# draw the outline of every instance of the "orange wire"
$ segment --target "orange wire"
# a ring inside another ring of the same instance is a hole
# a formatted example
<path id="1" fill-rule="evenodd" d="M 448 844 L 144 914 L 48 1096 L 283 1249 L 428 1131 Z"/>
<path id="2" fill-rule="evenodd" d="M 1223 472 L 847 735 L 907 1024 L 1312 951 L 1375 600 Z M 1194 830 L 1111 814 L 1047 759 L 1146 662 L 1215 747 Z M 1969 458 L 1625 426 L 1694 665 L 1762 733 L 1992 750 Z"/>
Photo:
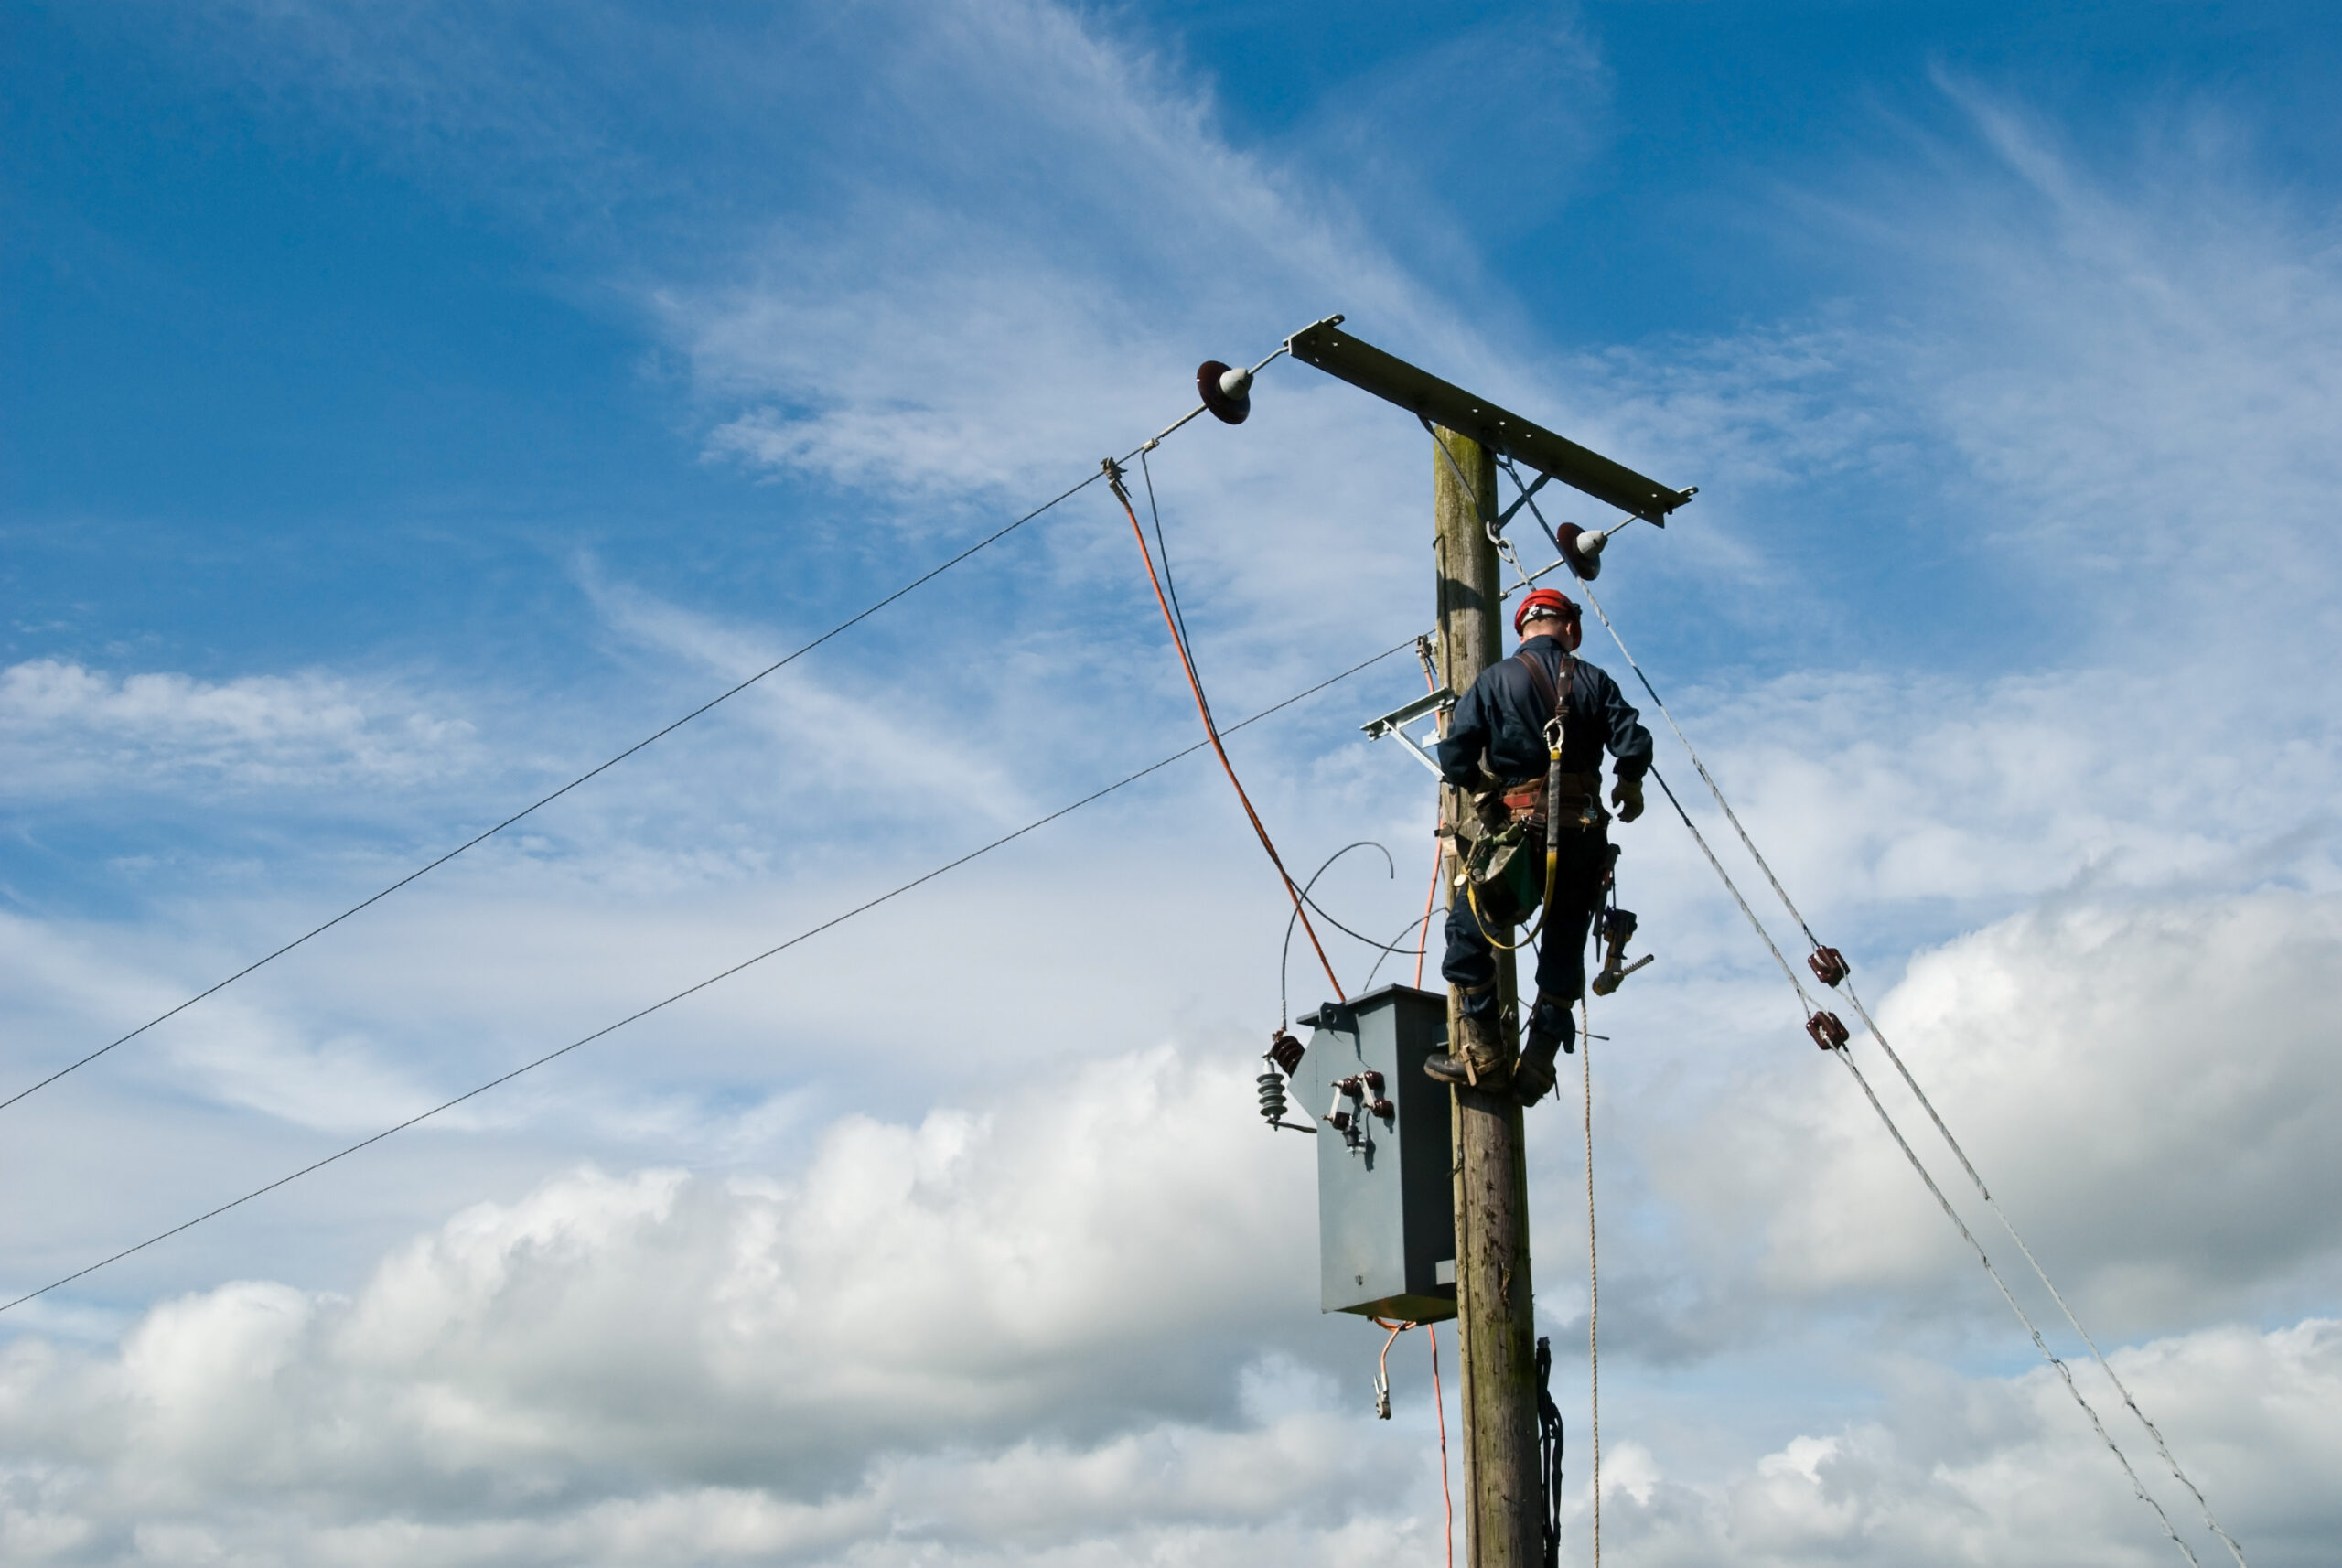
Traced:
<path id="1" fill-rule="evenodd" d="M 1413 984 L 1418 991 L 1422 988 L 1423 968 L 1428 941 L 1429 924 L 1434 906 L 1444 855 L 1444 847 L 1435 839 L 1434 864 L 1422 925 Z"/>
<path id="2" fill-rule="evenodd" d="M 1122 483 L 1119 471 L 1109 465 L 1110 485 L 1125 510 L 1143 555 L 1148 575 L 1180 660 L 1209 741 L 1262 844 L 1284 884 L 1299 920 L 1339 1002 L 1347 993 L 1338 979 L 1310 921 L 1299 889 L 1291 877 L 1228 757 L 1200 688 L 1199 680 L 1171 611 L 1131 499 Z"/>

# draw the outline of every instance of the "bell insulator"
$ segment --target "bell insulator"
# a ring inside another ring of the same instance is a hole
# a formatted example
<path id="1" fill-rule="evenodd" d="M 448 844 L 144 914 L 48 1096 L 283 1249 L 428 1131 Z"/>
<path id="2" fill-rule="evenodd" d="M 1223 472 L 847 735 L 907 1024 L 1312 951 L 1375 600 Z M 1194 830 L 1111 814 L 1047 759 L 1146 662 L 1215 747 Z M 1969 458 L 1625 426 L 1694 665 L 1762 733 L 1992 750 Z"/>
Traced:
<path id="1" fill-rule="evenodd" d="M 1252 383 L 1252 372 L 1248 370 L 1231 367 L 1219 361 L 1205 361 L 1197 373 L 1198 392 L 1207 410 L 1222 422 L 1232 425 L 1243 423 L 1250 412 L 1249 390 Z"/>
<path id="2" fill-rule="evenodd" d="M 1574 575 L 1583 580 L 1590 581 L 1598 577 L 1601 567 L 1601 552 L 1607 540 L 1607 532 L 1590 532 L 1574 523 L 1563 523 L 1557 531 L 1557 537 L 1563 555 Z"/>
<path id="3" fill-rule="evenodd" d="M 1294 1076 L 1306 1050 L 1303 1044 L 1281 1027 L 1273 1033 L 1271 1047 L 1264 1056 L 1288 1077 Z"/>

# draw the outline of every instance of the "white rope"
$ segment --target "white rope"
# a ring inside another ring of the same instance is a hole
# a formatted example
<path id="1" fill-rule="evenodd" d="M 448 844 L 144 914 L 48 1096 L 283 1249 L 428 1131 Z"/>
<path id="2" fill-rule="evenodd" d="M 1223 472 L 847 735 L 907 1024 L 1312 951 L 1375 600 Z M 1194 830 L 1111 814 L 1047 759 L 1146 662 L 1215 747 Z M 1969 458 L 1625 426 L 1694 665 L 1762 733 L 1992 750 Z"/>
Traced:
<path id="1" fill-rule="evenodd" d="M 1589 1318 L 1588 1330 L 1592 1477 L 1590 1492 L 1592 1507 L 1592 1556 L 1595 1568 L 1599 1568 L 1602 1552 L 1601 1523 L 1598 1321 L 1598 1258 L 1596 1243 L 1595 1166 L 1592 1108 L 1590 1017 L 1585 1002 L 1581 997 L 1581 1051 L 1585 1141 L 1589 1285 Z"/>
<path id="2" fill-rule="evenodd" d="M 2202 1491 L 2182 1467 L 2156 1423 L 2144 1412 L 1989 1188 L 1925 1090 L 1879 1027 L 1847 980 L 1839 983 L 1872 1038 L 1878 1044 L 1958 1161 L 1976 1190 L 2138 1422 L 2148 1434 L 2165 1466 L 2194 1499 L 2208 1527 L 2223 1541 L 2240 1568 L 2249 1568 L 2240 1546 L 2218 1520 Z M 1823 947 L 1746 829 L 1668 707 L 1637 661 L 1589 585 L 1581 581 L 1581 589 L 1631 669 L 1686 751 L 1711 794 L 1783 905 L 1814 949 Z M 1804 998 L 1802 984 L 1775 947 L 1773 953 Z"/>

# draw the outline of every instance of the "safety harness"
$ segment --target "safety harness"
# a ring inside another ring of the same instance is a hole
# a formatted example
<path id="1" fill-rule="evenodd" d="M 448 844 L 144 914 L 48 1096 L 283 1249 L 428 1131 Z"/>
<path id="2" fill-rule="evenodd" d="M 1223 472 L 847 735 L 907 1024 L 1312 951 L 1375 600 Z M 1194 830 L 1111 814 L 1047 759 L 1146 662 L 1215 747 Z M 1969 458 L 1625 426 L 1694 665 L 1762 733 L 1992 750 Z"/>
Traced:
<path id="1" fill-rule="evenodd" d="M 1548 748 L 1548 765 L 1541 779 L 1515 785 L 1498 797 L 1514 823 L 1533 819 L 1541 803 L 1544 821 L 1544 873 L 1537 922 L 1515 941 L 1506 942 L 1494 934 L 1477 899 L 1477 886 L 1496 879 L 1508 857 L 1498 858 L 1494 833 L 1479 841 L 1465 880 L 1466 898 L 1483 934 L 1493 947 L 1510 952 L 1525 946 L 1538 935 L 1551 910 L 1557 876 L 1560 837 L 1560 810 L 1565 782 L 1576 786 L 1580 799 L 1589 801 L 1598 793 L 1598 780 L 1563 773 L 1560 766 L 1565 743 L 1575 661 L 1564 647 L 1558 682 L 1526 646 L 1515 655 L 1550 712 L 1542 731 Z"/>

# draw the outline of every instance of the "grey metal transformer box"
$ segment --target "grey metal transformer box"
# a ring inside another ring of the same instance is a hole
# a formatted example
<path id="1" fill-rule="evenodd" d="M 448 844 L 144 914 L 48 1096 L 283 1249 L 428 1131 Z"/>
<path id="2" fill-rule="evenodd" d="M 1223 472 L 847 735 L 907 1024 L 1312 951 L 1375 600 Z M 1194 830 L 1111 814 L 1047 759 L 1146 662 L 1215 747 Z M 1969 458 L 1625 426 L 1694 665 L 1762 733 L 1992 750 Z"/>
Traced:
<path id="1" fill-rule="evenodd" d="M 1450 1093 L 1422 1072 L 1424 1058 L 1445 1048 L 1445 995 L 1392 984 L 1342 1004 L 1327 1004 L 1298 1021 L 1315 1029 L 1293 1082 L 1295 1099 L 1317 1126 L 1322 1309 L 1424 1322 L 1455 1317 L 1455 1243 Z"/>

